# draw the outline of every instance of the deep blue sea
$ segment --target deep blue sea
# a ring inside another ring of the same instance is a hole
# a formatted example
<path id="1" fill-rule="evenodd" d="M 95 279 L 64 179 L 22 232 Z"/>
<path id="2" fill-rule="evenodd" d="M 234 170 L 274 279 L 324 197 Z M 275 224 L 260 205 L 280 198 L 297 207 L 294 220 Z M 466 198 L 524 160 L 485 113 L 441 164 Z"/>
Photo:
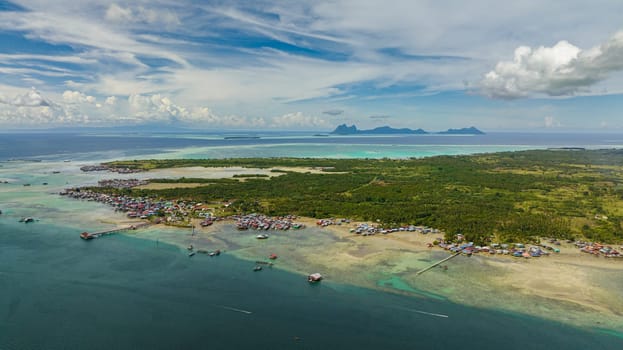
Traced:
<path id="1" fill-rule="evenodd" d="M 461 154 L 556 147 L 610 148 L 623 146 L 623 134 L 493 133 L 482 135 L 405 135 L 383 136 L 315 136 L 311 133 L 207 133 L 147 134 L 133 133 L 123 134 L 69 133 L 41 133 L 0 133 L 0 161 L 12 159 L 105 159 L 109 157 L 139 157 L 143 155 L 164 154 L 185 149 L 188 156 L 211 158 L 238 157 L 341 157 L 375 158 L 388 157 L 399 158 L 418 157 L 445 154 Z"/>
<path id="2" fill-rule="evenodd" d="M 323 137 L 301 134 L 269 134 L 257 139 L 224 139 L 222 135 L 185 134 L 181 135 L 99 135 L 38 133 L 34 134 L 0 134 L 0 179 L 10 181 L 0 187 L 0 257 L 0 350 L 32 349 L 444 349 L 456 347 L 474 349 L 623 349 L 623 337 L 596 329 L 582 329 L 520 314 L 468 307 L 437 299 L 420 298 L 355 287 L 328 280 L 310 286 L 303 276 L 273 268 L 257 273 L 252 271 L 252 263 L 224 254 L 217 258 L 202 256 L 189 257 L 177 247 L 121 234 L 86 242 L 77 238 L 77 231 L 101 228 L 102 223 L 89 221 L 94 211 L 109 211 L 101 204 L 76 202 L 59 197 L 56 193 L 68 182 L 89 180 L 75 168 L 81 164 L 117 158 L 172 157 L 294 156 L 355 157 L 419 157 L 438 154 L 458 154 L 568 146 L 598 148 L 623 145 L 623 136 L 496 134 L 473 136 Z M 17 219 L 28 214 L 41 219 L 33 224 L 19 223 Z M 23 187 L 23 181 L 33 182 L 33 186 Z"/>

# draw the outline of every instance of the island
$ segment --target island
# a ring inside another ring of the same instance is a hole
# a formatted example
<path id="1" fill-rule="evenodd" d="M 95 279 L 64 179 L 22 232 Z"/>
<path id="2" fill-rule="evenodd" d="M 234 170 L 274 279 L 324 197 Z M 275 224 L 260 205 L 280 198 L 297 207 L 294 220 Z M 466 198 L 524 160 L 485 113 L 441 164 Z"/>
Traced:
<path id="1" fill-rule="evenodd" d="M 279 256 L 278 261 L 268 260 L 276 267 L 305 275 L 319 271 L 327 280 L 421 297 L 446 299 L 466 305 L 515 311 L 578 325 L 621 329 L 623 305 L 611 301 L 621 299 L 621 289 L 614 287 L 623 270 L 623 213 L 623 191 L 618 184 L 623 182 L 623 150 L 603 150 L 557 149 L 412 159 L 336 159 L 280 158 L 127 160 L 103 164 L 111 168 L 129 168 L 151 176 L 148 180 L 103 181 L 97 186 L 66 189 L 65 196 L 109 204 L 132 220 L 151 223 L 152 227 L 175 226 L 187 234 L 162 235 L 162 229 L 141 228 L 128 233 L 178 245 L 186 255 L 190 243 L 198 253 L 220 251 L 250 261 L 250 268 L 272 256 Z M 175 174 L 177 178 L 164 178 L 165 174 Z"/>
<path id="2" fill-rule="evenodd" d="M 437 132 L 429 132 L 420 128 L 416 129 L 404 128 L 393 128 L 389 126 L 383 126 L 372 129 L 362 130 L 358 129 L 356 125 L 349 126 L 345 124 L 338 125 L 330 134 L 335 135 L 425 135 L 430 134 L 453 135 L 483 135 L 485 133 L 473 126 L 467 128 L 453 129 L 449 129 L 445 131 Z"/>
<path id="3" fill-rule="evenodd" d="M 472 126 L 467 128 L 453 129 L 449 129 L 445 131 L 438 132 L 437 134 L 452 135 L 481 135 L 486 134 L 473 126 Z"/>
<path id="4" fill-rule="evenodd" d="M 335 130 L 331 132 L 331 134 L 338 135 L 384 135 L 407 134 L 427 134 L 429 133 L 421 129 L 411 130 L 413 129 L 405 128 L 398 129 L 387 126 L 378 127 L 373 129 L 367 130 L 360 130 L 354 125 L 348 126 L 345 124 L 340 124 Z"/>

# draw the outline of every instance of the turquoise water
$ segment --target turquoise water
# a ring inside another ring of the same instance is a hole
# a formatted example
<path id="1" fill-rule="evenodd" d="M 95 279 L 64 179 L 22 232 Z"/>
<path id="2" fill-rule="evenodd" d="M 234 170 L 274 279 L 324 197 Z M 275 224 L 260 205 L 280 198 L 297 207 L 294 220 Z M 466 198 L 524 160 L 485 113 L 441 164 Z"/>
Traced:
<path id="1" fill-rule="evenodd" d="M 252 272 L 253 264 L 226 254 L 214 259 L 201 255 L 190 258 L 181 249 L 158 242 L 125 235 L 114 235 L 86 243 L 76 236 L 80 231 L 109 228 L 107 218 L 117 215 L 103 205 L 66 199 L 56 194 L 65 187 L 92 184 L 103 178 L 137 176 L 100 173 L 82 173 L 78 169 L 82 165 L 113 158 L 200 157 L 300 156 L 319 157 L 403 157 L 487 152 L 533 148 L 526 145 L 416 145 L 356 144 L 345 138 L 342 144 L 282 144 L 205 146 L 173 143 L 163 152 L 150 143 L 140 147 L 130 141 L 121 149 L 106 151 L 105 144 L 89 149 L 68 143 L 66 151 L 41 154 L 41 147 L 18 145 L 24 157 L 39 158 L 43 162 L 21 161 L 0 161 L 0 180 L 10 182 L 0 185 L 0 295 L 0 349 L 174 349 L 188 347 L 223 349 L 319 349 L 364 349 L 447 348 L 456 346 L 485 349 L 620 349 L 623 341 L 620 330 L 580 329 L 523 315 L 461 306 L 412 289 L 417 298 L 350 286 L 329 279 L 311 287 L 302 276 L 275 269 Z M 412 288 L 396 277 L 383 282 L 398 289 Z M 19 217 L 32 216 L 39 220 L 31 224 L 18 223 Z M 10 149 L 2 148 L 3 154 L 12 154 Z"/>
<path id="2" fill-rule="evenodd" d="M 446 348 L 457 346 L 485 349 L 514 348 L 617 349 L 623 339 L 600 332 L 581 330 L 529 317 L 466 307 L 433 299 L 412 298 L 337 284 L 333 281 L 324 281 L 317 285 L 309 285 L 304 277 L 275 269 L 252 272 L 253 264 L 225 254 L 217 258 L 198 256 L 190 258 L 176 247 L 123 235 L 111 236 L 88 242 L 78 239 L 75 231 L 67 227 L 38 223 L 26 225 L 2 218 L 0 224 L 0 349 L 170 349 L 188 347 L 224 349 L 284 349 L 288 348 L 365 349 Z"/>

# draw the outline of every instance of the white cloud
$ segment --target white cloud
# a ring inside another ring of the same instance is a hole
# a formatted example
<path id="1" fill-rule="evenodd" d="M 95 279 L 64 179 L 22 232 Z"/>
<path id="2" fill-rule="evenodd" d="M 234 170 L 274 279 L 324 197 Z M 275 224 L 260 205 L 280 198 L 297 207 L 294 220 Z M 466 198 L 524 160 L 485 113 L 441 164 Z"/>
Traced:
<path id="1" fill-rule="evenodd" d="M 23 94 L 17 95 L 12 98 L 8 98 L 0 94 L 0 102 L 5 104 L 17 107 L 38 107 L 51 106 L 53 103 L 49 101 L 49 100 L 42 96 L 40 92 L 33 88 L 31 90 Z"/>
<path id="2" fill-rule="evenodd" d="M 149 24 L 163 24 L 166 26 L 171 26 L 180 24 L 180 20 L 175 13 L 169 10 L 156 10 L 152 8 L 148 8 L 141 6 L 133 7 L 127 7 L 125 8 L 113 2 L 107 9 L 105 15 L 106 20 L 119 23 L 141 23 L 141 22 Z"/>
<path id="3" fill-rule="evenodd" d="M 264 117 L 249 117 L 232 114 L 226 115 L 218 115 L 206 106 L 186 106 L 176 103 L 171 97 L 160 94 L 143 95 L 135 93 L 122 100 L 114 96 L 106 98 L 103 104 L 98 103 L 96 98 L 79 91 L 68 90 L 61 94 L 56 102 L 46 97 L 34 89 L 8 100 L 0 94 L 0 125 L 29 126 L 59 126 L 72 124 L 77 125 L 119 125 L 128 124 L 171 123 L 177 125 L 193 125 L 200 128 L 221 128 L 225 127 L 249 129 L 266 127 L 282 129 L 295 128 L 322 128 L 331 126 L 324 119 L 313 116 L 306 115 L 301 112 L 289 113 L 266 120 Z"/>
<path id="4" fill-rule="evenodd" d="M 491 97 L 498 98 L 517 98 L 530 96 L 536 93 L 554 96 L 574 95 L 580 92 L 587 92 L 591 86 L 609 77 L 612 72 L 623 70 L 623 32 L 619 32 L 613 36 L 605 43 L 587 50 L 583 50 L 563 40 L 551 47 L 539 47 L 535 49 L 524 46 L 516 48 L 513 61 L 499 62 L 493 70 L 486 74 L 481 83 L 482 92 Z"/>
<path id="5" fill-rule="evenodd" d="M 48 7 L 40 4 L 41 11 L 19 12 L 0 12 L 0 30 L 21 31 L 28 33 L 26 37 L 37 39 L 56 44 L 70 44 L 74 46 L 95 49 L 117 56 L 125 56 L 144 55 L 150 57 L 164 58 L 183 65 L 188 63 L 176 53 L 156 45 L 145 44 L 136 40 L 133 35 L 91 18 L 89 14 L 83 12 L 82 16 L 72 12 L 63 12 L 57 7 Z"/>
<path id="6" fill-rule="evenodd" d="M 276 117 L 272 118 L 272 126 L 276 128 L 286 129 L 291 128 L 308 128 L 329 127 L 330 125 L 327 121 L 323 119 L 318 117 L 305 115 L 301 112 L 296 112 L 294 113 L 288 113 L 281 116 Z"/>
<path id="7" fill-rule="evenodd" d="M 115 96 L 111 96 L 107 98 L 106 97 L 105 104 L 108 105 L 112 106 L 116 104 L 117 100 L 117 98 Z"/>
<path id="8" fill-rule="evenodd" d="M 132 10 L 129 8 L 124 8 L 114 3 L 109 6 L 106 12 L 105 17 L 107 20 L 115 22 L 129 22 L 134 20 L 133 17 Z"/>
<path id="9" fill-rule="evenodd" d="M 93 104 L 96 102 L 96 98 L 92 96 L 87 95 L 78 91 L 74 91 L 66 90 L 62 95 L 63 100 L 68 103 L 84 103 Z"/>

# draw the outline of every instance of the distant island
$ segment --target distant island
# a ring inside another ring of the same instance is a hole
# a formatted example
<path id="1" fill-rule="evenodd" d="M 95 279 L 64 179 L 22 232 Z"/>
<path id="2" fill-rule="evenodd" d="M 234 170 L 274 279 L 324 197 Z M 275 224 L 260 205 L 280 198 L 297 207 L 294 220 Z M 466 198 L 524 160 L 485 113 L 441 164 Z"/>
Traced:
<path id="1" fill-rule="evenodd" d="M 449 129 L 445 131 L 438 132 L 437 134 L 441 134 L 460 135 L 480 135 L 485 134 L 485 133 L 478 129 L 472 126 L 471 127 L 458 129 Z"/>
<path id="2" fill-rule="evenodd" d="M 413 130 L 408 128 L 404 128 L 398 129 L 387 126 L 378 127 L 373 129 L 367 130 L 361 130 L 357 129 L 356 125 L 348 126 L 345 124 L 340 124 L 331 134 L 345 135 L 362 134 L 370 134 L 368 135 L 381 134 L 385 135 L 388 134 L 427 134 L 429 133 L 421 129 Z"/>
<path id="3" fill-rule="evenodd" d="M 402 128 L 398 129 L 387 126 L 378 127 L 373 129 L 363 130 L 358 129 L 355 125 L 347 126 L 346 124 L 342 124 L 329 134 L 338 135 L 386 135 L 409 134 L 438 134 L 461 135 L 481 135 L 485 133 L 474 127 L 455 129 L 449 129 L 445 131 L 437 132 L 428 132 L 420 128 L 415 130 L 407 128 Z"/>

